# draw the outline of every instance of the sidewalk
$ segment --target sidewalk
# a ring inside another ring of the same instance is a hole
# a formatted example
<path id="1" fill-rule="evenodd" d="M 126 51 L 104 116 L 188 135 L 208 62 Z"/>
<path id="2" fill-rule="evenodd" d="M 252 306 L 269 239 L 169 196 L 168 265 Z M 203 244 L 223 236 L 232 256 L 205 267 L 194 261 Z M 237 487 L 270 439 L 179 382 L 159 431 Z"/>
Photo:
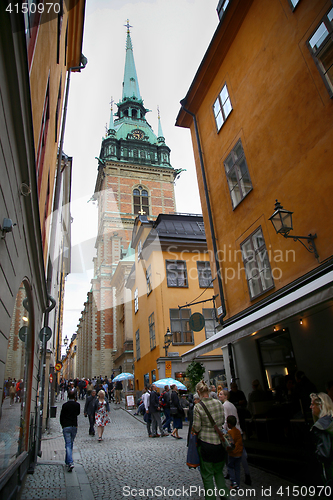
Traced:
<path id="1" fill-rule="evenodd" d="M 184 426 L 178 433 L 183 439 L 179 441 L 169 437 L 161 439 L 148 439 L 146 426 L 141 416 L 134 416 L 135 410 L 125 410 L 124 403 L 117 405 L 112 404 L 110 413 L 111 423 L 106 427 L 102 442 L 98 442 L 96 437 L 88 436 L 88 423 L 83 414 L 83 401 L 80 401 L 81 411 L 78 422 L 78 432 L 74 444 L 74 469 L 72 473 L 67 472 L 64 465 L 65 447 L 59 420 L 62 401 L 58 403 L 57 418 L 49 420 L 50 427 L 42 437 L 42 457 L 38 459 L 34 474 L 26 476 L 21 492 L 20 500 L 33 500 L 37 499 L 48 500 L 122 500 L 126 497 L 162 498 L 172 500 L 189 497 L 187 492 L 191 491 L 190 500 L 202 500 L 202 480 L 198 469 L 189 469 L 186 465 L 186 438 L 189 426 Z M 279 477 L 250 466 L 252 487 L 244 486 L 244 473 L 241 473 L 242 489 L 237 496 L 250 497 L 260 500 L 278 500 L 289 497 L 289 491 L 293 491 L 293 484 Z M 180 487 L 186 492 L 181 496 L 177 493 Z M 301 494 L 302 498 L 308 500 L 309 496 Z M 160 494 L 161 488 L 166 493 Z"/>
<path id="2" fill-rule="evenodd" d="M 33 500 L 37 499 L 50 500 L 94 500 L 89 480 L 81 463 L 81 455 L 74 441 L 73 457 L 75 465 L 74 470 L 70 473 L 67 472 L 64 462 L 65 458 L 65 451 L 64 440 L 59 420 L 60 410 L 64 401 L 56 402 L 57 410 L 57 418 L 53 419 L 49 419 L 49 428 L 43 435 L 41 447 L 42 453 L 42 457 L 38 458 L 34 473 L 26 475 L 20 494 L 20 500 Z"/>

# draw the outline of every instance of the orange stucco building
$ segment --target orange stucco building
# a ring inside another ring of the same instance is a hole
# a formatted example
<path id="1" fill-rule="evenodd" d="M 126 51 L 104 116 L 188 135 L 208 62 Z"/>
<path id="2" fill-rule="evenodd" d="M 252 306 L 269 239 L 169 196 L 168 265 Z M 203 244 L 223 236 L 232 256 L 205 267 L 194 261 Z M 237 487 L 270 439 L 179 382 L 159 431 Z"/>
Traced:
<path id="1" fill-rule="evenodd" d="M 329 1 L 300 1 L 293 11 L 288 0 L 265 3 L 259 0 L 241 2 L 233 0 L 222 13 L 222 18 L 185 99 L 177 120 L 177 125 L 190 128 L 192 133 L 204 218 L 208 225 L 210 211 L 218 252 L 212 253 L 214 265 L 218 261 L 223 287 L 224 307 L 219 310 L 224 327 L 245 311 L 249 312 L 272 297 L 276 298 L 291 284 L 329 268 L 333 252 L 333 242 L 328 205 L 333 178 L 329 165 L 332 148 L 331 118 L 333 105 L 331 95 L 316 64 L 311 44 L 318 27 L 329 19 L 332 5 Z M 277 234 L 269 219 L 273 212 L 276 198 L 287 209 L 294 212 L 294 229 L 289 235 L 318 234 L 315 243 L 319 256 L 318 260 L 299 243 Z M 246 252 L 253 252 L 257 274 L 251 275 L 251 263 Z M 194 120 L 190 113 L 194 114 L 202 153 L 200 160 Z M 206 198 L 201 165 L 201 159 L 206 177 L 208 198 Z M 208 246 L 212 249 L 212 233 L 207 231 Z"/>
<path id="2" fill-rule="evenodd" d="M 332 157 L 333 63 L 332 28 L 333 10 L 331 0 L 292 0 L 220 0 L 217 8 L 220 21 L 186 96 L 182 101 L 176 125 L 191 129 L 200 192 L 215 280 L 220 327 L 217 334 L 182 356 L 187 361 L 220 346 L 223 350 L 228 381 L 234 380 L 246 395 L 250 393 L 253 380 L 258 380 L 270 398 L 278 398 L 285 391 L 287 380 L 295 385 L 295 374 L 300 370 L 323 392 L 332 376 L 331 360 L 333 313 L 333 242 L 331 216 L 329 203 L 333 178 L 330 166 Z M 269 455 L 276 468 L 282 466 L 287 452 L 276 448 Z M 301 426 L 309 417 L 309 398 L 302 402 L 298 418 Z M 263 425 L 267 425 L 266 417 L 275 417 L 266 407 L 257 412 L 263 419 Z M 295 441 L 294 420 L 290 419 L 290 443 Z M 308 467 L 295 459 L 294 470 Z M 272 215 L 280 219 L 280 227 L 273 227 Z M 275 439 L 283 427 L 275 424 Z M 296 445 L 304 448 L 308 437 Z M 275 442 L 267 429 L 267 440 Z M 281 453 L 283 457 L 278 465 L 276 459 Z M 292 459 L 292 452 L 288 447 L 288 459 Z M 293 226 L 288 222 L 293 211 Z M 280 442 L 287 436 L 281 432 Z"/>
<path id="3" fill-rule="evenodd" d="M 135 221 L 131 246 L 135 251 L 135 260 L 126 285 L 132 292 L 132 318 L 135 390 L 141 390 L 150 383 L 162 378 L 171 377 L 186 383 L 185 372 L 188 363 L 183 363 L 181 357 L 190 347 L 198 344 L 215 333 L 217 324 L 214 314 L 214 292 L 202 216 L 173 214 L 160 214 L 155 222 L 149 222 L 145 216 L 139 216 Z M 205 376 L 212 384 L 224 381 L 224 367 L 221 349 L 216 349 L 208 355 L 201 356 L 198 360 L 204 363 L 206 371 Z M 190 320 L 191 315 L 196 312 L 203 314 L 206 324 L 198 331 L 192 331 Z M 165 351 L 165 335 L 169 329 L 171 334 L 170 343 Z"/>

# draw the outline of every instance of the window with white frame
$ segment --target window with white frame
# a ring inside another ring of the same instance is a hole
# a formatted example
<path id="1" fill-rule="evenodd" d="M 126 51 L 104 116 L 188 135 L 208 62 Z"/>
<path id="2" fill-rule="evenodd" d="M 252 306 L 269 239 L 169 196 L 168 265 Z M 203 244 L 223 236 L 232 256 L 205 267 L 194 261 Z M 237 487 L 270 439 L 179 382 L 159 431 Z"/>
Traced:
<path id="1" fill-rule="evenodd" d="M 146 271 L 146 275 L 147 289 L 147 296 L 151 293 L 152 289 L 152 280 L 151 265 L 149 265 Z"/>
<path id="2" fill-rule="evenodd" d="M 203 308 L 202 311 L 205 321 L 205 329 L 206 339 L 210 338 L 210 337 L 216 333 L 218 324 L 216 317 L 216 310 L 213 308 Z"/>
<path id="3" fill-rule="evenodd" d="M 186 261 L 166 260 L 166 265 L 167 283 L 168 287 L 188 287 Z"/>
<path id="4" fill-rule="evenodd" d="M 135 333 L 136 351 L 136 360 L 139 360 L 141 358 L 140 347 L 140 335 L 139 328 Z"/>
<path id="5" fill-rule="evenodd" d="M 191 314 L 191 310 L 186 308 L 181 309 L 170 309 L 170 323 L 171 331 L 173 335 L 173 345 L 178 344 L 193 344 L 193 333 L 190 328 L 189 321 Z"/>
<path id="6" fill-rule="evenodd" d="M 213 108 L 217 129 L 219 131 L 229 115 L 232 110 L 232 107 L 227 87 L 226 83 L 222 89 L 215 102 Z"/>
<path id="7" fill-rule="evenodd" d="M 199 285 L 200 288 L 211 288 L 213 287 L 213 283 L 210 264 L 208 261 L 197 261 L 197 266 Z"/>
<path id="8" fill-rule="evenodd" d="M 308 41 L 308 46 L 316 64 L 328 90 L 331 97 L 333 96 L 333 8 L 331 8 L 324 17 L 319 25 Z"/>
<path id="9" fill-rule="evenodd" d="M 232 203 L 234 209 L 239 204 L 252 189 L 252 185 L 244 152 L 241 140 L 239 140 L 224 162 L 225 170 Z"/>
<path id="10" fill-rule="evenodd" d="M 248 286 L 251 299 L 253 299 L 257 297 L 274 287 L 274 283 L 272 275 L 267 251 L 261 227 L 260 227 L 241 244 L 241 248 Z"/>
<path id="11" fill-rule="evenodd" d="M 148 319 L 149 327 L 150 348 L 151 350 L 155 348 L 156 347 L 155 330 L 154 317 L 154 313 L 152 313 L 149 317 Z"/>
<path id="12" fill-rule="evenodd" d="M 138 298 L 139 300 L 138 293 L 138 288 L 136 288 L 134 292 L 134 309 L 135 313 L 137 313 L 139 308 L 139 302 Z"/>

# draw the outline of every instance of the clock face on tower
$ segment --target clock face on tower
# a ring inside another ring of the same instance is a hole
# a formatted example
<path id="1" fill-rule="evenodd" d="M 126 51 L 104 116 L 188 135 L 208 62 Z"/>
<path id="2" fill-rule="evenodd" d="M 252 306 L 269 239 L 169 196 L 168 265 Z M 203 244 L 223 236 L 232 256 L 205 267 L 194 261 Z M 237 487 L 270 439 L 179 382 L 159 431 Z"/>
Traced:
<path id="1" fill-rule="evenodd" d="M 135 139 L 143 139 L 144 135 L 144 134 L 141 130 L 137 129 L 136 129 L 132 131 L 132 134 Z"/>

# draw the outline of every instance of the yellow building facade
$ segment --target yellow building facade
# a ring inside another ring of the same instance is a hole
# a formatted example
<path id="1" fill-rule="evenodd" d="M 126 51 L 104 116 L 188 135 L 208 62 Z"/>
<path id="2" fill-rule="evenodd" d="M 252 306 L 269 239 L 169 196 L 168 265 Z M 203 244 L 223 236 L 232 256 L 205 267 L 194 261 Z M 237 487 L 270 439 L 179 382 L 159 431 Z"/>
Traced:
<path id="1" fill-rule="evenodd" d="M 132 290 L 132 310 L 135 389 L 139 390 L 158 379 L 172 377 L 187 383 L 185 372 L 188 363 L 182 363 L 181 356 L 190 348 L 200 343 L 215 332 L 217 324 L 214 318 L 214 292 L 202 216 L 169 214 L 160 214 L 155 222 L 148 222 L 145 216 L 138 216 L 133 231 L 132 245 L 135 250 L 135 261 L 126 285 Z M 213 383 L 224 380 L 224 366 L 221 350 L 217 349 L 197 359 L 204 364 L 206 370 L 205 379 Z M 205 318 L 205 326 L 201 331 L 195 332 L 191 329 L 190 318 L 193 313 L 202 313 Z M 165 349 L 165 335 L 168 330 L 172 333 L 171 344 Z"/>

